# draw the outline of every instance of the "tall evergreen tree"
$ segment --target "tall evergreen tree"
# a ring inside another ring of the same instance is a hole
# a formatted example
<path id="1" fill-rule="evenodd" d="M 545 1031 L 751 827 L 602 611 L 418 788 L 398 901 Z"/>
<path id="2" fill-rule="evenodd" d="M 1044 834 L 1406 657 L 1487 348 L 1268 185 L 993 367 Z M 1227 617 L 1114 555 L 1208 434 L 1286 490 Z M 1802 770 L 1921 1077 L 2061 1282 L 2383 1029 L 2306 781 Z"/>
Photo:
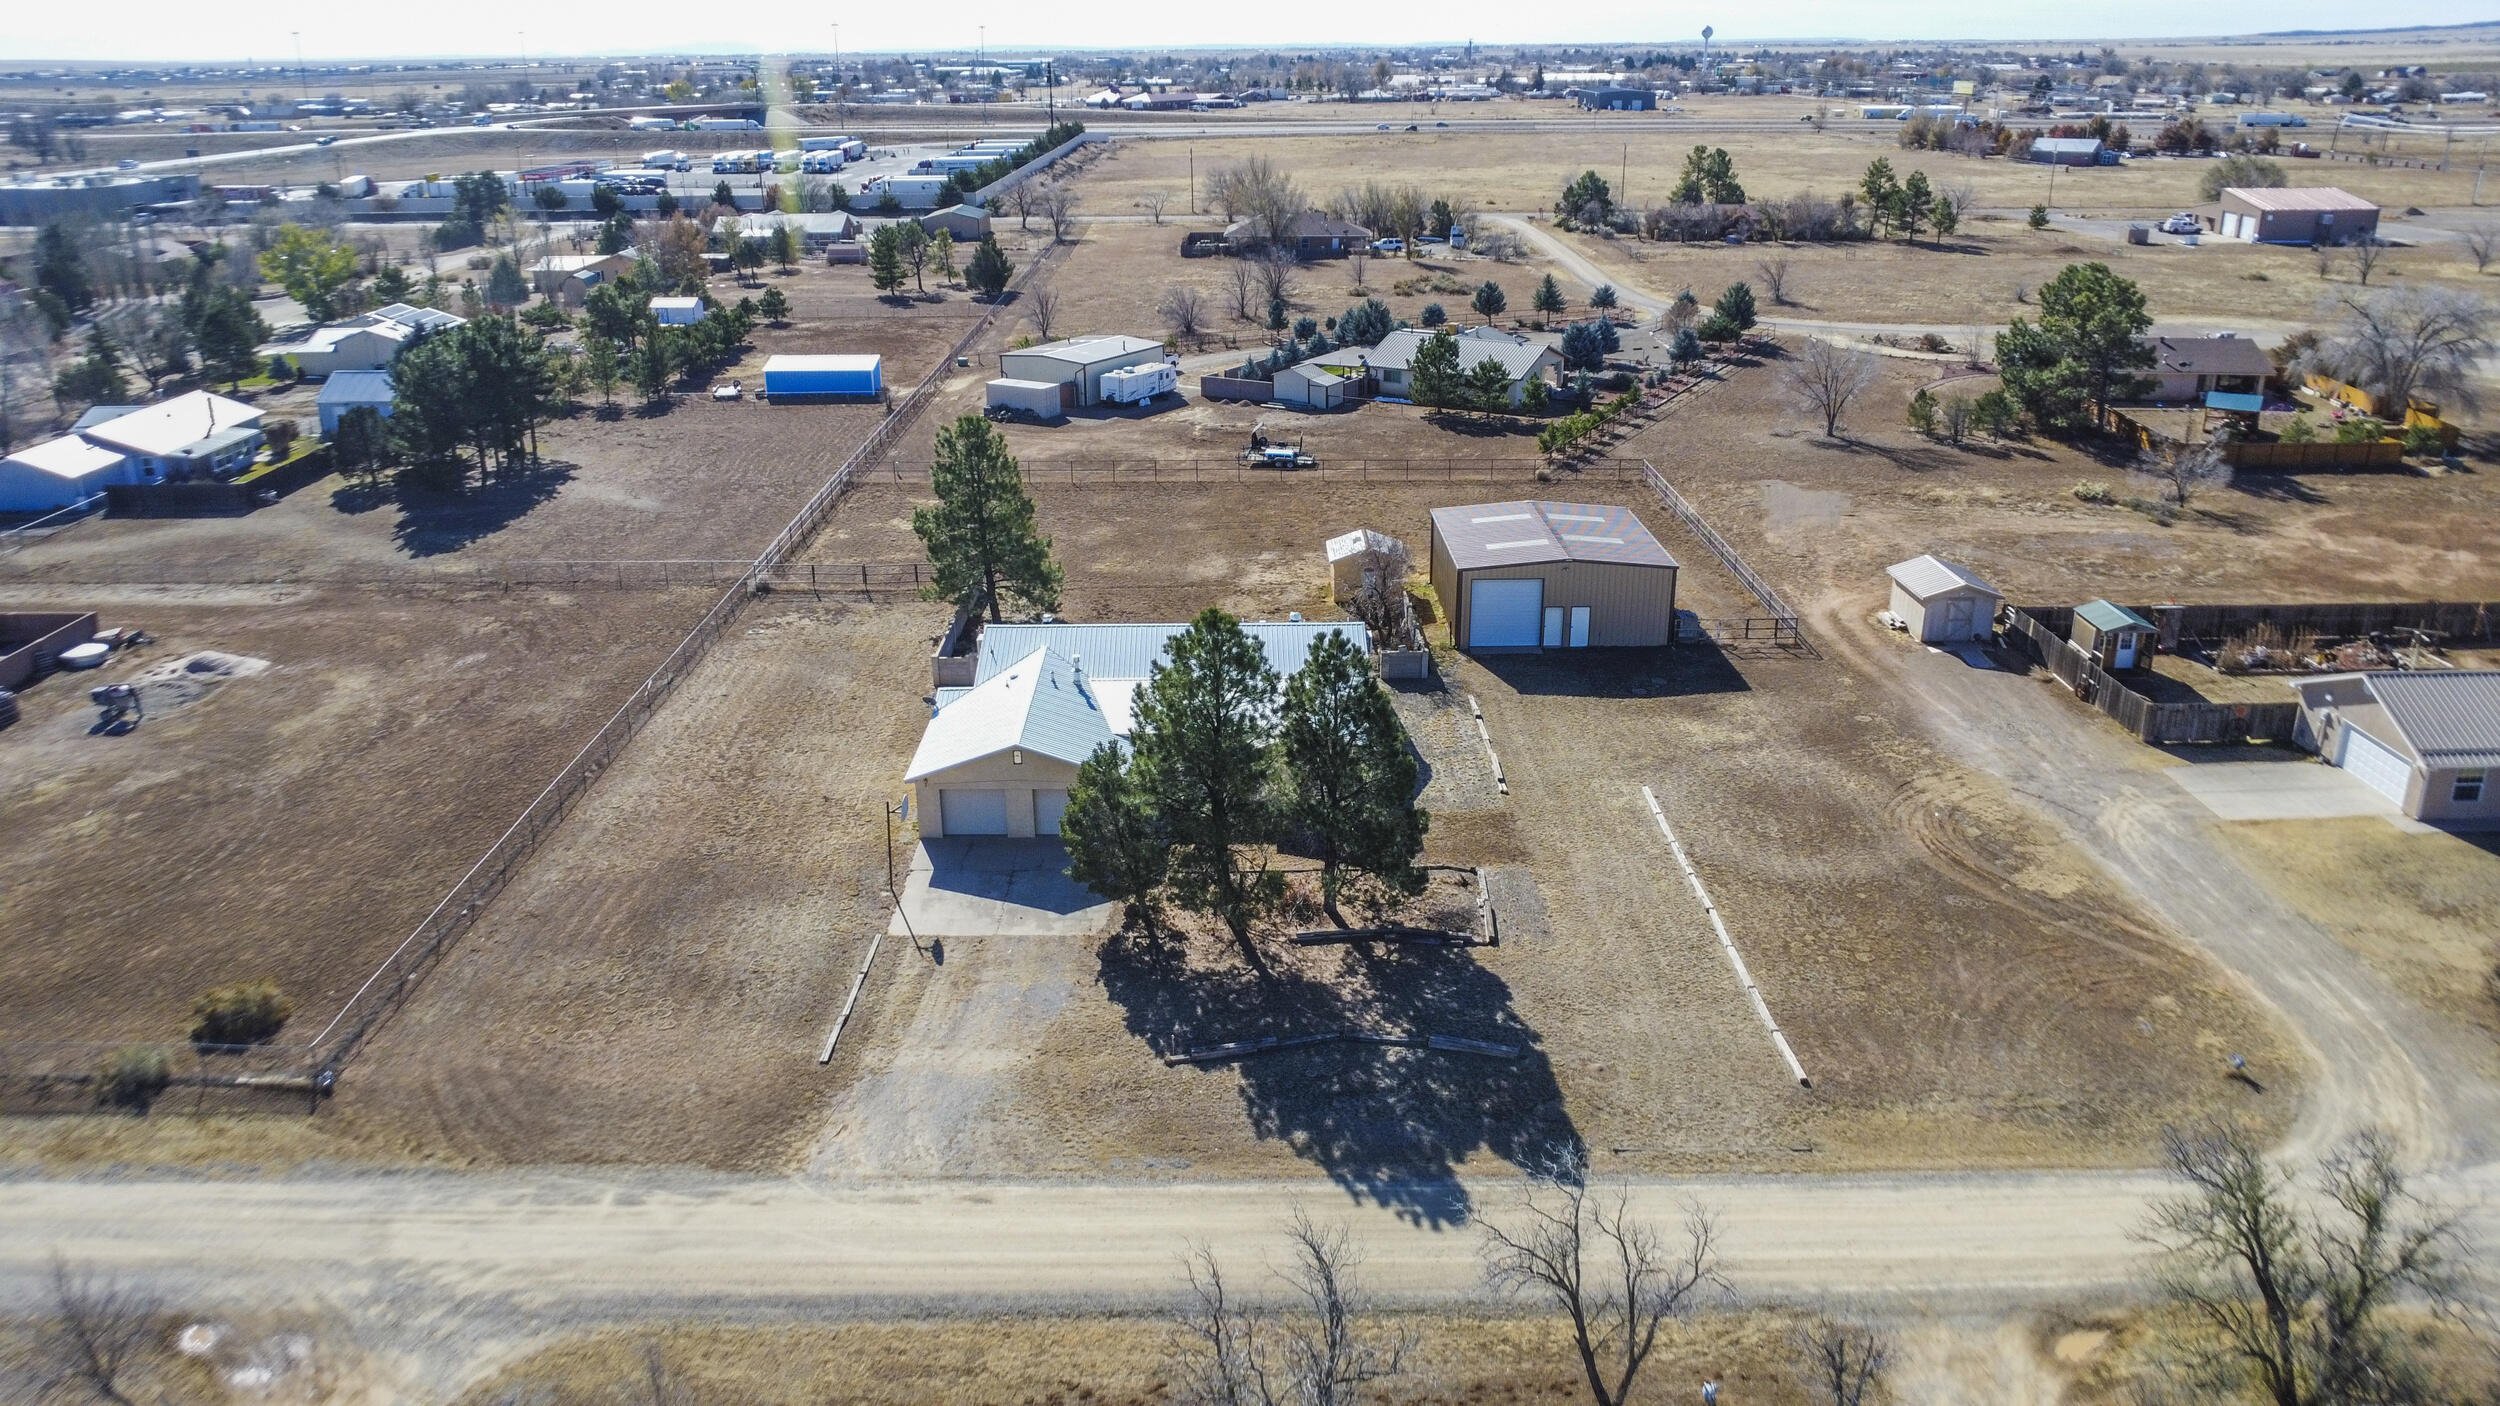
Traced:
<path id="1" fill-rule="evenodd" d="M 1069 858 L 1069 876 L 1104 898 L 1124 903 L 1127 919 L 1153 926 L 1157 895 L 1169 870 L 1169 836 L 1121 747 L 1107 742 L 1080 766 L 1060 824 L 1060 836 Z"/>
<path id="2" fill-rule="evenodd" d="M 1555 277 L 1549 272 L 1542 279 L 1532 294 L 1532 305 L 1537 312 L 1548 315 L 1557 314 L 1566 309 L 1567 301 Z"/>
<path id="3" fill-rule="evenodd" d="M 2110 402 L 2137 394 L 2149 383 L 2136 373 L 2153 365 L 2153 348 L 2141 339 L 2152 323 L 2141 288 L 2097 262 L 2070 265 L 2037 292 L 2041 315 L 2036 325 L 2017 318 L 1995 342 L 2005 387 L 2037 424 L 2053 429 L 2072 428 L 2082 424 L 2088 404 L 2105 426 Z"/>
<path id="4" fill-rule="evenodd" d="M 1339 906 L 1351 870 L 1388 895 L 1411 897 L 1422 891 L 1426 876 L 1416 864 L 1430 820 L 1414 803 L 1418 771 L 1406 733 L 1362 648 L 1340 634 L 1321 635 L 1304 666 L 1286 682 L 1280 737 L 1285 783 L 1285 819 L 1314 842 L 1322 867 L 1322 891 L 1327 913 L 1345 927 Z"/>
<path id="5" fill-rule="evenodd" d="M 931 483 L 939 502 L 914 511 L 913 529 L 930 554 L 936 577 L 928 596 L 954 602 L 995 622 L 1003 620 L 1003 601 L 1010 596 L 1040 611 L 1057 607 L 1063 571 L 1050 556 L 1051 540 L 1038 534 L 1034 505 L 1022 482 L 1020 468 L 997 429 L 978 414 L 967 414 L 938 432 Z"/>
<path id="6" fill-rule="evenodd" d="M 1465 391 L 1458 341 L 1455 333 L 1442 329 L 1425 338 L 1409 362 L 1413 397 L 1418 404 L 1437 409 L 1454 407 L 1462 403 Z"/>
<path id="7" fill-rule="evenodd" d="M 1480 360 L 1465 376 L 1464 399 L 1471 409 L 1490 414 L 1509 410 L 1511 406 L 1509 395 L 1512 379 L 1508 369 L 1497 359 L 1489 356 Z"/>
<path id="8" fill-rule="evenodd" d="M 73 313 L 83 312 L 92 307 L 96 299 L 94 282 L 77 241 L 62 224 L 56 222 L 44 225 L 37 238 L 34 264 L 37 287 L 51 294 Z"/>
<path id="9" fill-rule="evenodd" d="M 909 274 L 905 262 L 899 225 L 890 223 L 881 227 L 871 236 L 868 261 L 872 285 L 878 292 L 890 294 L 899 291 Z"/>
<path id="10" fill-rule="evenodd" d="M 971 287 L 986 296 L 995 298 L 1004 291 L 1013 274 L 1013 265 L 1005 256 L 993 235 L 984 234 L 967 261 L 965 276 Z"/>
<path id="11" fill-rule="evenodd" d="M 1282 900 L 1284 880 L 1270 867 L 1267 847 L 1274 838 L 1275 807 L 1270 792 L 1270 751 L 1274 740 L 1276 678 L 1263 653 L 1234 617 L 1210 606 L 1166 646 L 1167 659 L 1137 696 L 1133 743 L 1138 782 L 1170 835 L 1169 887 L 1180 907 L 1220 918 L 1248 953 L 1250 924 Z"/>

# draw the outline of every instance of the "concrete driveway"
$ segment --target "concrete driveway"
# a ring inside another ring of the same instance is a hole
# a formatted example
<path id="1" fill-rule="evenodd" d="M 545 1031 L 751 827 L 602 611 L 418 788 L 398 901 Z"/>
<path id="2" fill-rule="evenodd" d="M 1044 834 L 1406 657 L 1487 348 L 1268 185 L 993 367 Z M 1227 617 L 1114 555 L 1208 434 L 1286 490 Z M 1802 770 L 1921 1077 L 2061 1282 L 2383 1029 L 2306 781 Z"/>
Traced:
<path id="1" fill-rule="evenodd" d="M 2377 815 L 2394 820 L 2402 819 L 2396 805 L 2345 770 L 2313 761 L 2281 759 L 2259 761 L 2203 762 L 2167 769 L 2166 776 L 2220 819 L 2231 821 L 2322 819 Z"/>
<path id="2" fill-rule="evenodd" d="M 979 838 L 926 839 L 917 846 L 889 935 L 926 939 L 999 936 L 1088 937 L 1102 930 L 1117 908 L 1067 877 L 1065 851 L 1056 839 Z"/>

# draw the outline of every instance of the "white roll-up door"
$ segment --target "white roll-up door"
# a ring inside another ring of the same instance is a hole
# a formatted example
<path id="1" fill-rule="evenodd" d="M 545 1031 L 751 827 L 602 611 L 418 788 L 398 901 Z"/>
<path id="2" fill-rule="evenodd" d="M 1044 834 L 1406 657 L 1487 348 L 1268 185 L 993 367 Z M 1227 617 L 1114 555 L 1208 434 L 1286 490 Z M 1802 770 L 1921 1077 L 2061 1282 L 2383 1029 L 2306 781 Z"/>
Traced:
<path id="1" fill-rule="evenodd" d="M 997 790 L 947 788 L 940 791 L 942 821 L 946 836 L 1003 835 L 1008 834 L 1006 792 Z"/>
<path id="2" fill-rule="evenodd" d="M 1060 833 L 1061 822 L 1069 801 L 1069 792 L 1064 789 L 1039 789 L 1035 791 L 1036 833 L 1040 835 L 1056 835 Z"/>
<path id="3" fill-rule="evenodd" d="M 1518 580 L 1477 580 L 1470 583 L 1469 646 L 1476 648 L 1535 648 L 1539 645 L 1542 610 L 1542 579 Z"/>
<path id="4" fill-rule="evenodd" d="M 2405 758 L 2366 733 L 2347 725 L 2341 731 L 2337 764 L 2400 806 L 2404 805 L 2412 768 Z"/>

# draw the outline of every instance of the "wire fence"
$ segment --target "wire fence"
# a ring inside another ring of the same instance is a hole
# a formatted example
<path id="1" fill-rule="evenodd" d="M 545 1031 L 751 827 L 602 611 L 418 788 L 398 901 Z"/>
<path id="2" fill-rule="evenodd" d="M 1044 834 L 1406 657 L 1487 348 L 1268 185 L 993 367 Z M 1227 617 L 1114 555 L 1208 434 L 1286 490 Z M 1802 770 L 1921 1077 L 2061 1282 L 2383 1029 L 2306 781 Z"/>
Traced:
<path id="1" fill-rule="evenodd" d="M 1273 484 L 1280 487 L 1314 483 L 1542 483 L 1552 488 L 1580 481 L 1619 483 L 1638 482 L 1642 460 L 1603 458 L 1562 466 L 1542 457 L 1472 459 L 1420 458 L 1324 458 L 1315 466 L 1281 468 L 1229 458 L 1202 457 L 1133 460 L 1021 460 L 1021 473 L 1028 486 L 1120 487 L 1143 484 Z M 878 467 L 877 475 L 904 484 L 926 484 L 930 463 L 898 460 Z"/>
<path id="2" fill-rule="evenodd" d="M 809 567 L 789 561 L 839 500 L 860 467 L 889 451 L 918 418 L 938 380 L 994 325 L 1004 301 L 995 302 L 851 454 L 763 552 L 743 565 L 705 616 L 566 763 L 308 1042 L 257 1047 L 236 1056 L 169 1045 L 138 1045 L 166 1052 L 170 1078 L 187 1085 L 318 1095 L 389 1015 L 404 1005 L 423 977 L 473 924 L 728 628 L 752 595 L 807 576 Z M 21 1102 L 54 1088 L 96 1088 L 102 1064 L 134 1046 L 109 1042 L 0 1042 L 0 1088 Z M 900 586 L 900 573 L 925 569 L 907 564 L 852 564 L 845 569 Z M 1032 279 L 1048 260 L 1047 252 L 1024 270 L 1017 287 Z M 818 574 L 839 564 L 816 564 Z M 238 1070 L 229 1057 L 250 1065 Z"/>
<path id="3" fill-rule="evenodd" d="M 0 568 L 0 583 L 84 585 L 235 586 L 321 585 L 413 590 L 475 591 L 537 588 L 648 590 L 727 587 L 752 582 L 779 589 L 881 593 L 917 589 L 929 580 L 927 562 L 764 562 L 755 558 L 644 560 L 525 560 L 458 563 L 295 566 L 260 563 L 194 563 L 110 560 L 70 563 L 22 571 Z"/>
<path id="4" fill-rule="evenodd" d="M 1700 516 L 1698 511 L 1644 458 L 1639 466 L 1649 485 L 1671 512 L 1775 617 L 1786 622 L 1787 633 L 1792 638 L 1801 638 L 1798 613 Z"/>

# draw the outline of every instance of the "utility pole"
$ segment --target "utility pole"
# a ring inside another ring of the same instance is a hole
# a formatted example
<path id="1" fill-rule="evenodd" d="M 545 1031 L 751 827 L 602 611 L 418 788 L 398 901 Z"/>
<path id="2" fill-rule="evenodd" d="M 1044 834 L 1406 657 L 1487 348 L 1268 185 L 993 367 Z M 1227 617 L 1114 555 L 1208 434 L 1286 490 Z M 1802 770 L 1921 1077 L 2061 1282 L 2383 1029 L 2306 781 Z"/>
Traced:
<path id="1" fill-rule="evenodd" d="M 306 73 L 299 31 L 290 31 L 294 40 L 298 62 L 299 97 L 308 100 L 308 78 Z"/>

